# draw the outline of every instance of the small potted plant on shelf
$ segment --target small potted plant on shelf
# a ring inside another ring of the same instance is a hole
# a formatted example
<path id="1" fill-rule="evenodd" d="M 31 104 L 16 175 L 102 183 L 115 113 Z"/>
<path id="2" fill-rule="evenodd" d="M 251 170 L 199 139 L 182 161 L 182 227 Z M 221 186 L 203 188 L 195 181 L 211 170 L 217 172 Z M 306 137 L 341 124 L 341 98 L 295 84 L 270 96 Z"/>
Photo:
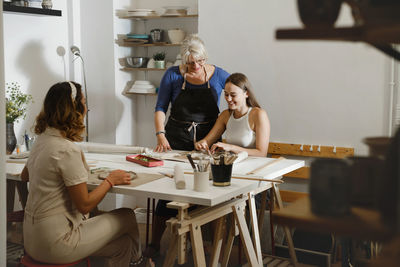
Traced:
<path id="1" fill-rule="evenodd" d="M 165 67 L 165 59 L 166 53 L 164 52 L 158 52 L 153 55 L 153 58 L 155 62 L 155 68 L 162 69 L 166 68 Z"/>
<path id="2" fill-rule="evenodd" d="M 14 129 L 14 122 L 18 122 L 18 120 L 21 116 L 24 119 L 26 115 L 27 106 L 32 100 L 32 96 L 29 94 L 25 94 L 20 91 L 20 85 L 15 82 L 10 83 L 6 83 L 6 88 L 7 86 L 6 93 L 6 149 L 7 154 L 11 154 L 16 146 L 16 139 Z"/>

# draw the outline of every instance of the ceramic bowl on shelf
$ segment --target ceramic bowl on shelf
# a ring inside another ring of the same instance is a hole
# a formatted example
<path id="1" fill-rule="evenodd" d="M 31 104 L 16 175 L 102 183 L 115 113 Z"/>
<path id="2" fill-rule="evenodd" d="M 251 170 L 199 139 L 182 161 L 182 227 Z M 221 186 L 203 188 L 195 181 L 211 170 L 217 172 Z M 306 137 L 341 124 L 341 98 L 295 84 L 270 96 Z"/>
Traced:
<path id="1" fill-rule="evenodd" d="M 165 10 L 165 12 L 161 15 L 166 16 L 183 16 L 187 15 L 187 11 L 188 7 L 186 6 L 166 6 L 162 8 L 166 9 Z"/>
<path id="2" fill-rule="evenodd" d="M 145 57 L 126 57 L 126 62 L 128 67 L 137 68 L 145 68 L 147 65 L 147 61 L 148 63 L 149 58 Z"/>
<path id="3" fill-rule="evenodd" d="M 155 68 L 155 62 L 153 58 L 152 58 L 148 61 L 147 66 L 147 68 Z"/>
<path id="4" fill-rule="evenodd" d="M 183 30 L 179 29 L 170 29 L 172 30 L 168 30 L 168 36 L 172 44 L 178 44 L 182 42 L 184 40 L 185 36 L 185 32 Z"/>
<path id="5" fill-rule="evenodd" d="M 127 11 L 127 16 L 133 16 L 131 17 L 140 16 L 138 17 L 145 16 L 156 16 L 157 14 L 154 10 L 150 9 L 132 9 Z"/>

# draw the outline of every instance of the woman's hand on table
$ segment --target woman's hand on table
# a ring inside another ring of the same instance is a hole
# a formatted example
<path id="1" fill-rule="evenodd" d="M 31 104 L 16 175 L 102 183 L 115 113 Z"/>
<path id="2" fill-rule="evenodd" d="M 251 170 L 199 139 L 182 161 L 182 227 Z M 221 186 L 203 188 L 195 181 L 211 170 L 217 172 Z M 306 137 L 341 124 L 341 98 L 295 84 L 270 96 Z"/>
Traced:
<path id="1" fill-rule="evenodd" d="M 157 135 L 157 145 L 155 149 L 153 150 L 156 152 L 167 152 L 171 150 L 170 144 L 169 143 L 167 139 L 164 134 L 161 134 Z"/>
<path id="2" fill-rule="evenodd" d="M 128 172 L 121 170 L 115 170 L 111 172 L 110 173 L 107 178 L 108 179 L 115 185 L 127 185 L 131 183 L 131 176 Z"/>
<path id="3" fill-rule="evenodd" d="M 221 142 L 216 142 L 218 143 L 213 144 L 210 150 L 212 154 L 213 153 L 221 150 L 227 151 L 231 151 L 237 153 L 236 148 L 235 150 L 236 146 L 234 145 Z"/>
<path id="4" fill-rule="evenodd" d="M 196 142 L 194 146 L 196 150 L 201 150 L 199 151 L 203 150 L 208 151 L 209 149 L 209 147 L 206 140 L 204 139 L 201 140 L 197 142 Z"/>

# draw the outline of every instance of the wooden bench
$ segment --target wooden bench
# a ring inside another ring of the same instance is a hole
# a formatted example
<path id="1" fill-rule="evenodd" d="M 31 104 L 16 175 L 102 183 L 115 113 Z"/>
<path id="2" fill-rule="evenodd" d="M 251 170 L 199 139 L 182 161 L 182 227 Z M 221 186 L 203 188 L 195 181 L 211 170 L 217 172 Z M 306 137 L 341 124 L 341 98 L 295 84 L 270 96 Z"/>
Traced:
<path id="1" fill-rule="evenodd" d="M 274 158 L 285 157 L 301 158 L 307 160 L 307 159 L 311 160 L 314 158 L 344 158 L 354 156 L 354 148 L 346 147 L 324 146 L 319 145 L 297 144 L 271 142 L 269 143 L 268 152 L 269 156 Z M 273 188 L 274 198 L 270 198 L 275 202 L 271 206 L 271 208 L 276 207 L 280 209 L 283 208 L 284 203 L 290 203 L 302 198 L 307 197 L 309 193 L 289 190 L 280 190 L 277 184 L 273 184 Z M 283 176 L 283 178 L 306 180 L 310 178 L 310 166 L 305 166 Z M 288 227 L 284 227 L 284 229 L 291 259 L 294 266 L 304 265 L 298 263 L 290 230 Z M 273 236 L 271 236 L 272 241 L 273 243 Z"/>
<path id="2" fill-rule="evenodd" d="M 325 146 L 316 145 L 298 144 L 281 143 L 273 142 L 269 142 L 268 154 L 272 157 L 278 157 L 282 156 L 287 157 L 299 157 L 307 159 L 318 158 L 344 158 L 354 156 L 354 148 L 345 147 Z M 308 180 L 310 177 L 310 167 L 305 166 L 287 174 L 282 177 L 286 178 Z M 307 193 L 287 190 L 280 190 L 281 197 L 283 202 L 292 202 L 298 199 L 308 195 Z"/>

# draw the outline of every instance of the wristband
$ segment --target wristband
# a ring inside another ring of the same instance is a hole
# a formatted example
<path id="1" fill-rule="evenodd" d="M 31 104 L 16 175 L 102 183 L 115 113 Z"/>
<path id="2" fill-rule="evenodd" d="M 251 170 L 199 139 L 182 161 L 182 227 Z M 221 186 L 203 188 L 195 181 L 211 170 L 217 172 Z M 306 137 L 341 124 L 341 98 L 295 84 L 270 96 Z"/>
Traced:
<path id="1" fill-rule="evenodd" d="M 158 131 L 157 133 L 156 131 L 156 136 L 158 136 L 160 134 L 165 134 L 165 131 Z"/>
<path id="2" fill-rule="evenodd" d="M 110 185 L 112 188 L 114 185 L 109 179 L 108 177 L 104 180 L 107 181 Z"/>

